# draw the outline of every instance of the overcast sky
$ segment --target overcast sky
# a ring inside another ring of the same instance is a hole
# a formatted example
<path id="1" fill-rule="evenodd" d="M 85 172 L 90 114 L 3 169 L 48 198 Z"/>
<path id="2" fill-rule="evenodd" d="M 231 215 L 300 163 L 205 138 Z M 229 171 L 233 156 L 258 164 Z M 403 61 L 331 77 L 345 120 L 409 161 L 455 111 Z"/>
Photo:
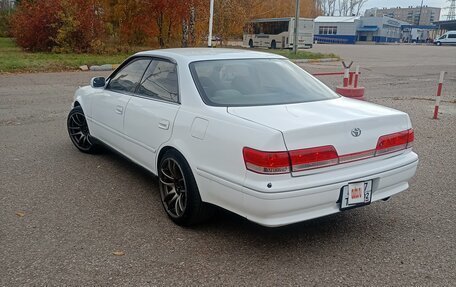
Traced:
<path id="1" fill-rule="evenodd" d="M 368 0 L 363 8 L 366 9 L 376 7 L 381 8 L 386 7 L 388 8 L 401 6 L 399 7 L 417 6 L 421 6 L 421 0 Z M 451 4 L 446 0 L 423 0 L 423 6 L 427 5 L 427 6 L 432 7 L 436 7 L 440 8 L 447 7 Z M 441 14 L 447 15 L 447 10 L 442 10 Z M 440 18 L 442 20 L 446 19 L 446 17 L 441 15 Z"/>

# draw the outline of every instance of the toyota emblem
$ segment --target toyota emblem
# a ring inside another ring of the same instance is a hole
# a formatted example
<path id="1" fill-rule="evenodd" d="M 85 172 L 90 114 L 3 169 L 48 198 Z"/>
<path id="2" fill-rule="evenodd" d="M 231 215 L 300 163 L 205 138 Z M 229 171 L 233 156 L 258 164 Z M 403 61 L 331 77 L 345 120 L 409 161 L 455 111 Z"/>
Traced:
<path id="1" fill-rule="evenodd" d="M 361 135 L 361 129 L 359 128 L 355 128 L 351 130 L 351 134 L 353 137 L 357 137 Z"/>

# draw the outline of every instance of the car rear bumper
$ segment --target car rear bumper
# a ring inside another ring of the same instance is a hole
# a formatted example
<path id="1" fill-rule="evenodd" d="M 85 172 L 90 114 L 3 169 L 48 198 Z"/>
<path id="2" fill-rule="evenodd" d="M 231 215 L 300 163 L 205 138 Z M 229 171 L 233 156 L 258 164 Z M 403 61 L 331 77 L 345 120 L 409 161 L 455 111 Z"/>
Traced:
<path id="1" fill-rule="evenodd" d="M 355 175 L 344 180 L 319 186 L 284 192 L 270 193 L 261 192 L 225 181 L 210 174 L 198 170 L 198 182 L 203 200 L 216 204 L 243 216 L 252 221 L 265 226 L 274 227 L 285 225 L 333 214 L 340 211 L 339 197 L 342 188 L 352 182 L 373 180 L 372 202 L 387 198 L 408 189 L 408 180 L 415 175 L 419 159 L 415 153 L 411 152 L 403 158 L 400 164 L 394 168 L 380 172 L 359 177 Z"/>

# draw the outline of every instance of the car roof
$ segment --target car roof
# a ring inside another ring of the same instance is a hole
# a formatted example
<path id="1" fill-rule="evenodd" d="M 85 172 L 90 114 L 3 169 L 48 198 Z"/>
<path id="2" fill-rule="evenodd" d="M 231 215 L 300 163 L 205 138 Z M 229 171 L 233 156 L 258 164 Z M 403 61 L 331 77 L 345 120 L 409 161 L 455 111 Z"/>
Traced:
<path id="1" fill-rule="evenodd" d="M 257 51 L 253 51 L 245 49 L 237 49 L 215 48 L 174 48 L 170 49 L 161 49 L 145 51 L 135 54 L 135 56 L 155 56 L 173 59 L 179 62 L 183 61 L 188 63 L 196 61 L 211 60 L 238 59 L 250 59 L 254 58 L 271 59 L 285 59 L 285 57 L 275 54 Z"/>

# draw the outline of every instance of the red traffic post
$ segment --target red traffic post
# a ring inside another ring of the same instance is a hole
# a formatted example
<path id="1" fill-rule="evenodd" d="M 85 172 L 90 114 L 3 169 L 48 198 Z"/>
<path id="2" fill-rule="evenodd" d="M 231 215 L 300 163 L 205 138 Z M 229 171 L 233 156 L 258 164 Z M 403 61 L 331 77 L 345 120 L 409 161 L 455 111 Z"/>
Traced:
<path id="1" fill-rule="evenodd" d="M 349 68 L 345 68 L 344 73 L 343 83 L 343 87 L 348 87 L 349 81 Z"/>
<path id="2" fill-rule="evenodd" d="M 354 76 L 354 88 L 357 88 L 358 84 L 359 70 L 359 65 L 357 65 L 356 68 Z"/>
<path id="3" fill-rule="evenodd" d="M 363 87 L 358 87 L 359 73 L 359 66 L 356 67 L 356 72 L 354 73 L 350 73 L 349 68 L 344 65 L 345 68 L 343 81 L 343 85 L 342 87 L 340 86 L 336 87 L 336 92 L 343 96 L 356 99 L 363 100 L 364 100 L 364 94 L 365 88 Z"/>
<path id="4" fill-rule="evenodd" d="M 438 114 L 441 97 L 442 87 L 443 87 L 443 83 L 445 72 L 441 70 L 440 74 L 438 86 L 436 97 L 433 119 L 438 119 Z"/>

